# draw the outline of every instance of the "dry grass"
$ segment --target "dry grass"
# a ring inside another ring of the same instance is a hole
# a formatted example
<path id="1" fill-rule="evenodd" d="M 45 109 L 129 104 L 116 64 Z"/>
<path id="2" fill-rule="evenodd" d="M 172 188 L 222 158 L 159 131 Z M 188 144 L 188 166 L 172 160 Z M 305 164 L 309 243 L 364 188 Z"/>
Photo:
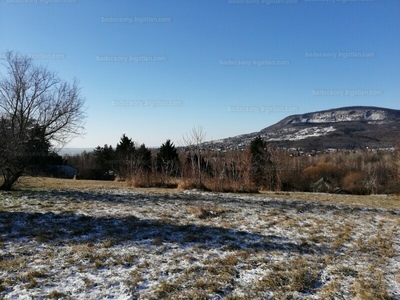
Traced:
<path id="1" fill-rule="evenodd" d="M 188 213 L 191 214 L 200 219 L 216 218 L 221 216 L 222 215 L 227 212 L 227 210 L 223 208 L 216 206 L 212 205 L 214 206 L 198 207 L 189 207 L 188 209 Z"/>
<path id="2" fill-rule="evenodd" d="M 227 192 L 236 193 L 258 193 L 258 191 L 257 187 L 253 184 L 249 182 L 249 183 L 244 184 L 240 182 L 236 182 L 233 180 L 227 179 L 223 180 L 212 178 L 208 178 L 204 180 L 204 187 L 209 190 L 211 191 L 227 193 Z"/>
<path id="3" fill-rule="evenodd" d="M 389 294 L 385 283 L 383 282 L 384 280 L 382 273 L 378 272 L 369 272 L 358 278 L 351 287 L 351 294 L 354 299 L 371 300 L 394 300 L 395 298 Z"/>
<path id="4" fill-rule="evenodd" d="M 174 192 L 178 193 L 182 190 L 180 189 L 163 188 L 151 187 L 147 188 L 143 186 L 141 187 L 135 187 L 134 182 L 125 181 L 117 180 L 112 181 L 90 180 L 82 180 L 64 179 L 45 177 L 36 177 L 23 176 L 19 180 L 15 187 L 16 189 L 31 190 L 50 190 L 54 189 L 61 190 L 77 190 L 75 189 L 83 190 L 87 189 L 92 190 L 125 189 L 133 189 L 136 191 L 145 191 L 153 193 L 161 193 L 159 194 Z M 177 186 L 176 182 L 170 183 Z"/>
<path id="5" fill-rule="evenodd" d="M 319 266 L 318 262 L 312 262 L 302 257 L 289 262 L 284 261 L 271 265 L 270 269 L 271 271 L 261 280 L 256 288 L 261 291 L 264 290 L 270 290 L 274 293 L 311 292 L 313 288 L 316 288 L 320 274 L 324 266 Z"/>
<path id="6" fill-rule="evenodd" d="M 148 188 L 141 187 L 137 187 L 132 183 L 124 181 L 73 180 L 42 177 L 21 177 L 16 187 L 18 189 L 35 189 L 39 190 L 56 189 L 70 190 L 79 189 L 132 189 L 139 192 L 160 193 L 158 194 L 173 193 L 179 193 L 183 190 L 196 188 L 196 185 L 190 180 L 175 179 L 167 183 L 178 188 L 159 188 L 152 186 Z M 260 191 L 260 193 L 250 193 L 246 192 L 246 195 L 256 196 L 262 198 L 269 197 L 279 199 L 294 199 L 302 201 L 310 201 L 311 198 L 313 202 L 349 205 L 360 207 L 382 208 L 389 209 L 400 209 L 400 195 L 370 195 L 366 196 L 358 195 L 346 195 L 318 193 L 294 192 L 278 192 Z"/>
<path id="7" fill-rule="evenodd" d="M 364 207 L 360 204 L 375 196 L 354 197 L 342 195 L 267 193 L 251 195 L 202 193 L 165 189 L 138 189 L 126 187 L 123 182 L 106 182 L 107 188 L 100 182 L 47 179 L 28 179 L 19 185 L 17 191 L 0 193 L 0 298 L 35 297 L 54 299 L 74 299 L 92 295 L 95 299 L 123 297 L 134 299 L 390 299 L 398 297 L 395 293 L 400 281 L 400 274 L 397 267 L 400 255 L 400 214 L 398 209 L 391 208 L 396 201 L 389 205 L 382 200 L 380 209 L 376 209 L 378 202 Z"/>
<path id="8" fill-rule="evenodd" d="M 177 181 L 178 187 L 179 190 L 194 189 L 196 189 L 196 184 L 193 180 L 189 179 L 181 179 Z"/>
<path id="9" fill-rule="evenodd" d="M 70 297 L 66 294 L 55 290 L 51 292 L 47 295 L 48 299 L 73 299 Z"/>
<path id="10" fill-rule="evenodd" d="M 175 186 L 178 188 L 158 188 L 153 186 L 148 188 L 140 187 L 135 187 L 135 185 L 129 182 L 123 181 L 76 180 L 42 177 L 21 177 L 16 187 L 18 189 L 34 189 L 38 190 L 45 189 L 59 189 L 63 190 L 86 189 L 130 189 L 146 192 L 163 194 L 168 193 L 178 193 L 183 190 L 196 188 L 196 185 L 190 180 L 186 180 L 174 179 L 167 183 L 171 186 Z M 250 193 L 246 192 L 245 195 L 256 196 L 262 198 L 270 197 L 278 199 L 286 199 L 304 201 L 312 201 L 329 204 L 329 203 L 336 204 L 350 205 L 360 207 L 382 208 L 389 209 L 400 209 L 400 195 L 370 195 L 366 196 L 358 195 L 346 195 L 318 193 L 293 192 L 289 193 L 285 192 L 276 192 L 262 191 L 259 193 Z"/>
<path id="11" fill-rule="evenodd" d="M 61 179 L 57 178 L 41 177 L 33 177 L 25 176 L 20 178 L 15 188 L 32 189 L 61 189 L 65 190 L 76 189 L 116 189 L 123 188 L 127 185 L 122 181 L 107 181 L 85 180 Z"/>
<path id="12" fill-rule="evenodd" d="M 380 208 L 391 209 L 400 209 L 400 195 L 391 194 L 389 195 L 345 195 L 337 194 L 315 193 L 298 192 L 282 193 L 273 192 L 265 191 L 261 191 L 259 197 L 270 197 L 280 199 L 294 199 L 302 201 L 310 201 L 329 204 L 337 204 L 350 205 L 360 207 Z"/>

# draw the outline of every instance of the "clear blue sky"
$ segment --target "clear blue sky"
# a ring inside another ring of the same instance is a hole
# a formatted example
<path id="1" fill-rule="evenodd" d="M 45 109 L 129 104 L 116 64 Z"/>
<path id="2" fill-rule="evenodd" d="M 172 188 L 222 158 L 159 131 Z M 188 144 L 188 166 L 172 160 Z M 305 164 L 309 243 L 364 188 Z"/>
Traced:
<path id="1" fill-rule="evenodd" d="M 75 77 L 79 79 L 88 114 L 84 137 L 74 139 L 67 147 L 93 147 L 106 144 L 116 145 L 123 133 L 135 141 L 151 147 L 159 147 L 167 138 L 176 143 L 194 126 L 203 126 L 207 140 L 223 138 L 260 130 L 275 123 L 288 115 L 351 105 L 369 105 L 400 109 L 400 0 L 341 0 L 263 0 L 222 0 L 74 0 L 0 0 L 0 53 L 10 50 L 34 56 L 36 62 L 58 72 L 63 79 L 70 81 Z M 152 107 L 153 101 L 163 101 Z"/>

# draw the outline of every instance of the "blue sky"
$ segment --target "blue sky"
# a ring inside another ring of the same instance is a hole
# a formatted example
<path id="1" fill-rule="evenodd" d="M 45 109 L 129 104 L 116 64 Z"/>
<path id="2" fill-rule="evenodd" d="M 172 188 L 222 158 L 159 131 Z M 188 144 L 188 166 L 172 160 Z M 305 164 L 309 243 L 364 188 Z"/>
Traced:
<path id="1" fill-rule="evenodd" d="M 75 138 L 67 147 L 93 147 L 106 144 L 116 145 L 123 133 L 137 142 L 158 148 L 167 138 L 176 143 L 195 126 L 202 126 L 207 140 L 223 138 L 261 130 L 289 115 L 345 106 L 368 105 L 400 109 L 400 0 L 341 0 L 297 0 L 239 0 L 104 0 L 100 1 L 80 0 L 0 0 L 0 53 L 10 50 L 33 56 L 36 62 L 58 72 L 63 79 L 70 81 L 75 77 L 79 79 L 88 115 L 83 138 Z"/>

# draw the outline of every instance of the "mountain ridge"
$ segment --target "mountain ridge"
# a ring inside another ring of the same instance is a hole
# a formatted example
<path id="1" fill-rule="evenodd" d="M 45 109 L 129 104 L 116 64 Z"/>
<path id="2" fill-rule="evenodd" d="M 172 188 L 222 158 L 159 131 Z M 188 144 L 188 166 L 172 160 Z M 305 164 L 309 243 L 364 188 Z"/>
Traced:
<path id="1" fill-rule="evenodd" d="M 348 107 L 343 107 L 330 109 L 326 110 L 311 112 L 303 114 L 292 115 L 285 118 L 275 124 L 277 124 L 284 121 L 288 119 L 298 119 L 304 116 L 311 116 L 316 114 L 321 115 L 321 114 L 334 113 L 336 119 L 336 112 L 344 112 L 349 111 L 349 114 L 355 116 L 359 120 L 363 119 L 366 120 L 383 120 L 389 117 L 395 116 L 400 118 L 400 110 L 397 110 L 379 107 L 369 106 L 350 106 Z M 348 118 L 343 120 L 343 118 L 339 121 L 331 119 L 330 122 L 351 121 L 355 121 Z M 365 115 L 356 114 L 358 110 L 365 111 Z M 387 114 L 384 117 L 375 111 L 381 111 Z M 343 115 L 339 115 L 338 117 L 343 117 Z"/>
<path id="2" fill-rule="evenodd" d="M 280 121 L 257 132 L 249 133 L 205 143 L 207 148 L 214 147 L 221 149 L 226 149 L 245 148 L 253 138 L 259 135 L 265 140 L 281 148 L 300 148 L 306 150 L 323 150 L 329 148 L 341 149 L 390 148 L 395 147 L 400 141 L 400 110 L 371 106 L 349 106 L 293 115 L 284 118 Z"/>

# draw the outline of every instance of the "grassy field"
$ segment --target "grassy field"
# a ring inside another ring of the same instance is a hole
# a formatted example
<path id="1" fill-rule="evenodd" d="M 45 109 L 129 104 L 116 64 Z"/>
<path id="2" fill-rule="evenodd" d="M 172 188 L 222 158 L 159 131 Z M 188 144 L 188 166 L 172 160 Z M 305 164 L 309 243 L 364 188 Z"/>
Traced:
<path id="1" fill-rule="evenodd" d="M 0 192 L 0 298 L 11 299 L 25 298 L 44 299 L 102 299 L 106 298 L 125 299 L 400 299 L 400 201 L 398 196 L 383 195 L 363 196 L 294 193 L 224 194 L 172 189 L 137 189 L 126 187 L 124 182 L 108 182 L 35 178 L 23 178 L 14 192 Z"/>
<path id="2" fill-rule="evenodd" d="M 261 191 L 257 194 L 244 194 L 264 198 L 291 199 L 306 201 L 316 201 L 321 203 L 344 204 L 365 207 L 376 208 L 393 209 L 400 210 L 400 195 L 370 195 L 366 196 L 356 195 L 347 195 L 320 193 L 290 192 L 279 192 Z M 182 189 L 145 188 L 132 188 L 122 181 L 107 181 L 85 180 L 71 180 L 51 178 L 41 177 L 22 177 L 16 187 L 16 189 L 27 190 L 41 190 L 56 189 L 63 190 L 86 189 L 130 189 L 139 192 L 164 193 L 181 193 Z"/>

